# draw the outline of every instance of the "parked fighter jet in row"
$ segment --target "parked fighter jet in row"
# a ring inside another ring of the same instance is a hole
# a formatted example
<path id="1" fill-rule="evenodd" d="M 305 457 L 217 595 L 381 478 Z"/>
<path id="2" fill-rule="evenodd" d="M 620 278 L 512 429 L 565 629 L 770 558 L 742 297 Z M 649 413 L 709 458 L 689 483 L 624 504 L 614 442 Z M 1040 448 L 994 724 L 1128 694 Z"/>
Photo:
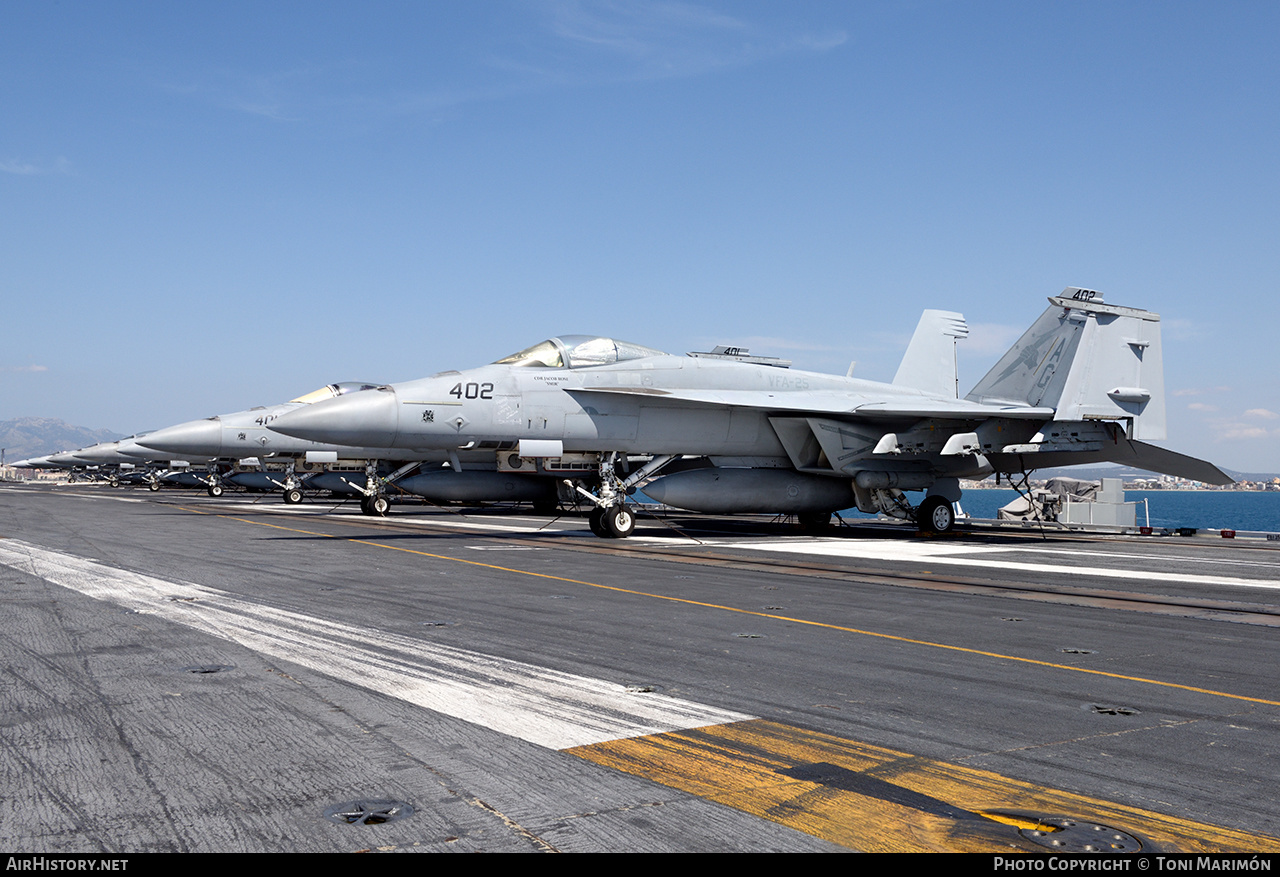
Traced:
<path id="1" fill-rule="evenodd" d="M 208 462 L 207 471 L 199 477 L 210 496 L 222 496 L 225 482 L 262 490 L 280 489 L 285 503 L 301 503 L 304 489 L 358 495 L 365 514 L 382 515 L 388 511 L 387 486 L 395 480 L 395 489 L 441 502 L 455 499 L 529 501 L 546 510 L 556 507 L 557 487 L 554 480 L 521 478 L 498 473 L 492 452 L 481 455 L 472 452 L 420 451 L 386 447 L 355 447 L 304 440 L 274 432 L 271 427 L 278 417 L 313 403 L 373 389 L 378 385 L 364 382 L 341 382 L 328 385 L 287 402 L 187 422 L 149 433 L 140 440 L 147 447 Z M 452 469 L 429 471 L 399 479 L 425 463 L 446 464 Z M 464 462 L 469 472 L 461 473 Z"/>
<path id="2" fill-rule="evenodd" d="M 82 476 L 105 480 L 115 486 L 124 478 L 136 478 L 158 487 L 160 473 L 180 466 L 186 467 L 185 461 L 173 460 L 167 455 L 141 447 L 137 442 L 141 434 L 114 441 L 103 442 L 84 448 L 16 462 L 14 468 L 51 469 L 67 469 L 71 477 Z"/>
<path id="3" fill-rule="evenodd" d="M 210 496 L 221 496 L 225 480 L 260 489 L 280 488 L 286 503 L 302 502 L 303 477 L 313 468 L 322 469 L 336 464 L 340 450 L 348 457 L 356 456 L 353 450 L 281 435 L 270 430 L 268 425 L 282 414 L 317 401 L 373 388 L 378 385 L 365 382 L 343 382 L 328 385 L 287 402 L 271 406 L 259 406 L 241 411 L 183 423 L 153 432 L 142 438 L 142 445 L 156 450 L 187 455 L 192 459 L 208 461 L 207 471 L 202 480 Z M 362 493 L 368 477 L 363 472 L 345 471 L 339 477 L 326 482 L 323 489 Z M 393 459 L 405 459 L 405 453 L 381 448 Z M 257 463 L 249 467 L 235 466 L 236 462 L 251 458 Z M 316 466 L 298 466 L 309 458 Z M 347 464 L 342 470 L 354 469 Z"/>
<path id="4" fill-rule="evenodd" d="M 1166 436 L 1159 316 L 1143 310 L 1106 304 L 1097 291 L 1068 287 L 966 397 L 958 399 L 955 342 L 968 333 L 962 314 L 926 310 L 892 384 L 794 370 L 731 348 L 680 357 L 604 337 L 560 336 L 476 369 L 448 372 L 306 407 L 282 416 L 271 426 L 281 433 L 317 441 L 409 449 L 518 448 L 512 458 L 533 461 L 574 453 L 594 455 L 599 471 L 592 491 L 577 486 L 596 505 L 591 528 L 601 535 L 626 536 L 635 524 L 624 498 L 640 486 L 657 501 L 694 511 L 791 513 L 818 524 L 848 506 L 914 521 L 922 530 L 945 531 L 952 527 L 961 478 L 1108 461 L 1212 483 L 1231 481 L 1214 465 L 1145 443 Z M 706 457 L 712 467 L 661 475 L 677 457 Z M 620 455 L 647 455 L 649 462 L 627 475 L 614 464 Z M 925 491 L 918 505 L 907 501 L 906 491 Z"/>

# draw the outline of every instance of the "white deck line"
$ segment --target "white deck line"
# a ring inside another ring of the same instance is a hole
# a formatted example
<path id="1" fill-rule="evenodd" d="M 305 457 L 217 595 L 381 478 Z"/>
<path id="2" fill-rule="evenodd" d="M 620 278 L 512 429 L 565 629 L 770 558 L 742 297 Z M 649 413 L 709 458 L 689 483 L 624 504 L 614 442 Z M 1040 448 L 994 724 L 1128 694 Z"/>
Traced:
<path id="1" fill-rule="evenodd" d="M 0 539 L 0 563 L 76 592 L 170 620 L 308 669 L 551 749 L 559 749 L 650 734 L 746 720 L 751 716 L 652 693 L 631 693 L 622 685 L 391 633 L 313 617 L 249 601 L 214 588 L 150 577 L 10 539 Z"/>

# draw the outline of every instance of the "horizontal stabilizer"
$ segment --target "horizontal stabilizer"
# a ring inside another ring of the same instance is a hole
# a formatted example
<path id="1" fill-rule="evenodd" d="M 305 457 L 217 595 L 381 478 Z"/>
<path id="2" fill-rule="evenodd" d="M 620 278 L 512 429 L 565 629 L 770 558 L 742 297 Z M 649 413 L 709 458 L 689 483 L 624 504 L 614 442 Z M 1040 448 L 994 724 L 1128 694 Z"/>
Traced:
<path id="1" fill-rule="evenodd" d="M 1011 453 L 997 453 L 987 455 L 989 461 L 997 471 L 1012 473 L 1065 466 L 1084 465 L 1107 462 L 1126 465 L 1146 471 L 1216 485 L 1232 484 L 1234 480 L 1212 463 L 1139 441 L 1120 437 L 1117 441 L 1105 443 L 1099 450 L 1059 451 L 1043 451 L 1033 454 Z"/>
<path id="2" fill-rule="evenodd" d="M 1122 462 L 1144 470 L 1217 485 L 1231 484 L 1235 481 L 1212 463 L 1136 440 L 1127 440 L 1119 444 L 1129 446 L 1133 451 L 1133 457 Z"/>

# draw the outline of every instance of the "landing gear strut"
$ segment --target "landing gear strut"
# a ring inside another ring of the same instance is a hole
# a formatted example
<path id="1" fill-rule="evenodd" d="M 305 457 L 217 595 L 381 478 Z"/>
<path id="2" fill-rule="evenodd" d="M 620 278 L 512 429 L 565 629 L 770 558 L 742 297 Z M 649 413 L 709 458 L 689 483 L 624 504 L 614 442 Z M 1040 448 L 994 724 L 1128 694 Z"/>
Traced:
<path id="1" fill-rule="evenodd" d="M 295 465 L 291 460 L 286 466 L 283 486 L 283 501 L 287 504 L 298 504 L 302 502 L 303 498 L 303 494 L 301 488 L 301 482 L 295 474 Z"/>
<path id="2" fill-rule="evenodd" d="M 625 506 L 625 498 L 636 490 L 638 485 L 655 475 L 657 471 L 675 459 L 675 455 L 664 455 L 655 457 L 624 479 L 619 476 L 616 466 L 617 452 L 601 454 L 599 460 L 599 473 L 600 483 L 594 495 L 584 488 L 569 481 L 564 482 L 596 505 L 589 514 L 589 524 L 593 533 L 604 538 L 626 538 L 634 532 L 636 521 L 634 513 Z"/>
<path id="3" fill-rule="evenodd" d="M 349 481 L 343 480 L 350 486 L 361 490 L 360 508 L 363 514 L 381 517 L 389 514 L 390 504 L 386 491 L 386 486 L 420 465 L 417 461 L 408 463 L 384 478 L 378 475 L 378 461 L 370 459 L 365 464 L 365 486 L 361 488 Z"/>

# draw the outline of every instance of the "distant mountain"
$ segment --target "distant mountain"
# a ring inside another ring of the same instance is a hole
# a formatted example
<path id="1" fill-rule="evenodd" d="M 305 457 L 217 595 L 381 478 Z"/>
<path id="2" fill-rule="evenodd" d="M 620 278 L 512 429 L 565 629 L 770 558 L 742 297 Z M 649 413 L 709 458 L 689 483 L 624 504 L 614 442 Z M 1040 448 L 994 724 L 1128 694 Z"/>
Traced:
<path id="1" fill-rule="evenodd" d="M 24 417 L 0 422 L 0 448 L 4 448 L 4 461 L 8 463 L 27 458 L 46 455 L 66 450 L 74 450 L 102 442 L 115 440 L 125 436 L 104 429 L 92 430 L 84 427 L 74 426 L 55 418 Z"/>

